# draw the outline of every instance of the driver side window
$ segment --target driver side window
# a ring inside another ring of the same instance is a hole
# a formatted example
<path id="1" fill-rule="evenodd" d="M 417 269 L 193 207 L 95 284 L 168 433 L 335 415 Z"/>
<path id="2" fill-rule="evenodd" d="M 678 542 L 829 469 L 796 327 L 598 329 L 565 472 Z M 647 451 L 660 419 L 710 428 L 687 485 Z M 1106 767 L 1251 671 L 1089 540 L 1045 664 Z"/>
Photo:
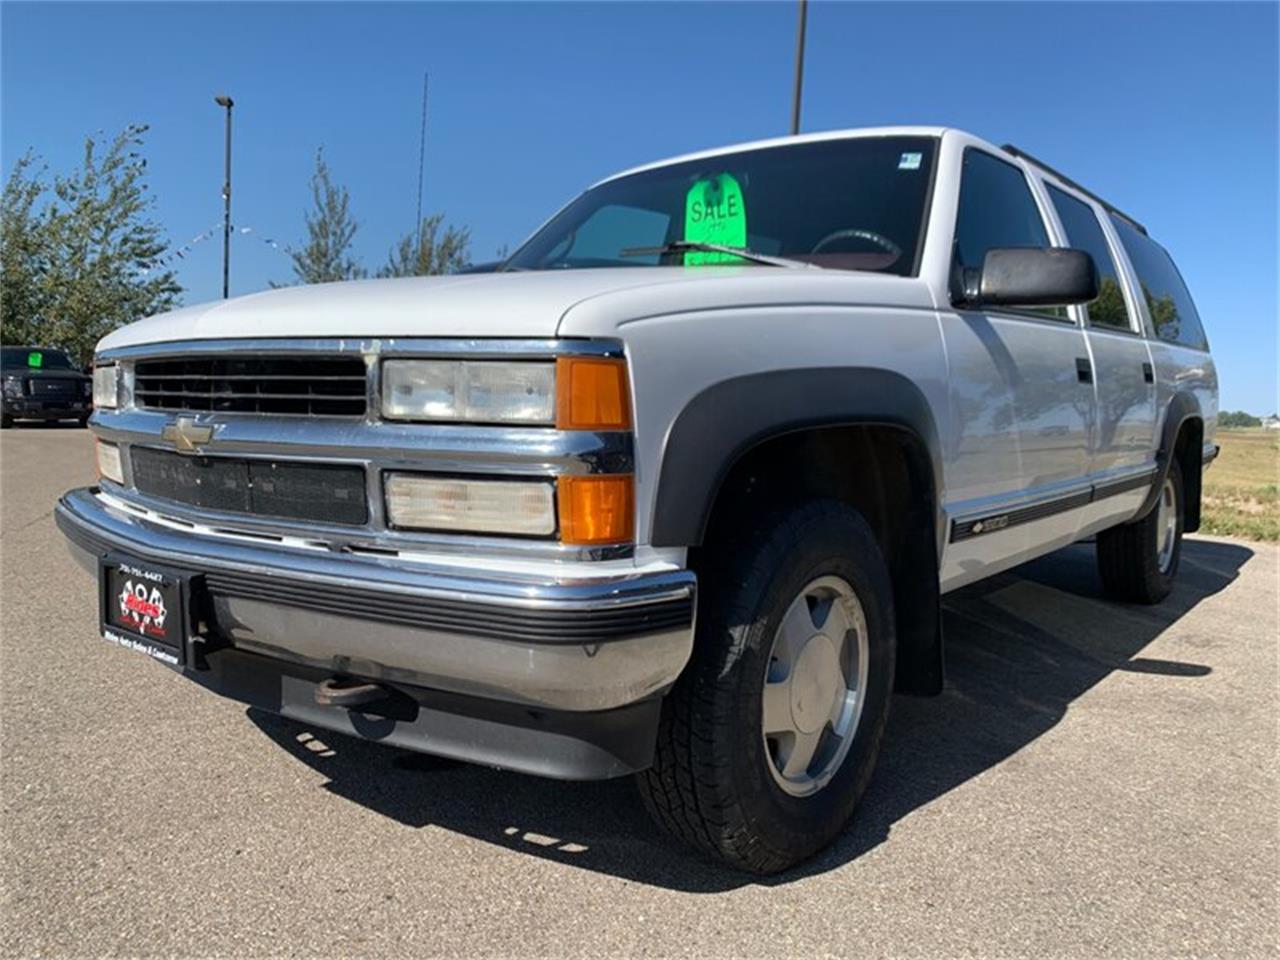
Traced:
<path id="1" fill-rule="evenodd" d="M 1043 219 L 1032 195 L 1026 177 L 1019 168 L 979 149 L 965 148 L 962 166 L 962 174 L 954 242 L 954 253 L 957 266 L 962 270 L 971 269 L 980 270 L 987 251 L 994 248 L 1049 247 L 1050 243 Z M 1062 319 L 1066 317 L 1064 308 L 1037 308 L 1029 311 Z"/>

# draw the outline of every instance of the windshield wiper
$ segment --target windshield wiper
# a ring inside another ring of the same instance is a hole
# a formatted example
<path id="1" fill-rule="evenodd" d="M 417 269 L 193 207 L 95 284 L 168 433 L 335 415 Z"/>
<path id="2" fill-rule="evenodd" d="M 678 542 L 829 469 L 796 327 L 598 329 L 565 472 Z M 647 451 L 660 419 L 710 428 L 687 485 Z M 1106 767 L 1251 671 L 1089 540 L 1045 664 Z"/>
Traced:
<path id="1" fill-rule="evenodd" d="M 767 265 L 793 269 L 822 269 L 813 264 L 802 261 L 768 255 L 744 248 L 699 241 L 675 240 L 660 246 L 623 248 L 618 255 L 624 257 L 652 255 L 665 255 L 692 251 L 728 254 L 750 261 Z"/>

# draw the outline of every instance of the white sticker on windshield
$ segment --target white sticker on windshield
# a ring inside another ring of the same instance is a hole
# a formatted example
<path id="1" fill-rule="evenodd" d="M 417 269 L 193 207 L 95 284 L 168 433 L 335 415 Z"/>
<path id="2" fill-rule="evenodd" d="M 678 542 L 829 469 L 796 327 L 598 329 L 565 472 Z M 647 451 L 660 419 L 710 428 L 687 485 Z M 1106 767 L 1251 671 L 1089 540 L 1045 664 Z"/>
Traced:
<path id="1" fill-rule="evenodd" d="M 901 154 L 898 166 L 899 170 L 916 170 L 921 166 L 922 156 L 922 152 L 905 152 Z"/>

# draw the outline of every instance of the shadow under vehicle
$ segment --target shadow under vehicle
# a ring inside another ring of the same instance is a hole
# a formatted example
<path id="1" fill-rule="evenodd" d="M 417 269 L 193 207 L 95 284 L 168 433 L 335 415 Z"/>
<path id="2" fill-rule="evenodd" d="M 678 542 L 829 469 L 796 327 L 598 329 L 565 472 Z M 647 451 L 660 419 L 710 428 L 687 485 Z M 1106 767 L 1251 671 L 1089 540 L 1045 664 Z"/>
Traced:
<path id="1" fill-rule="evenodd" d="M 1019 752 L 1056 726 L 1072 703 L 1116 671 L 1149 674 L 1154 696 L 1167 678 L 1204 677 L 1211 672 L 1206 665 L 1143 657 L 1143 649 L 1200 603 L 1230 585 L 1253 553 L 1242 544 L 1190 539 L 1184 543 L 1183 572 L 1167 603 L 1157 607 L 1121 606 L 1104 600 L 1091 545 L 1079 544 L 953 593 L 944 603 L 948 684 L 939 698 L 897 696 L 877 769 L 864 803 L 846 831 L 824 853 L 795 869 L 770 877 L 754 877 L 695 856 L 674 839 L 662 842 L 645 829 L 646 813 L 627 779 L 574 783 L 524 776 L 396 749 L 310 727 L 252 707 L 246 712 L 251 721 L 281 748 L 329 779 L 324 789 L 410 827 L 435 826 L 557 862 L 663 888 L 698 893 L 719 892 L 748 884 L 783 885 L 843 866 L 886 841 L 895 823 Z"/>

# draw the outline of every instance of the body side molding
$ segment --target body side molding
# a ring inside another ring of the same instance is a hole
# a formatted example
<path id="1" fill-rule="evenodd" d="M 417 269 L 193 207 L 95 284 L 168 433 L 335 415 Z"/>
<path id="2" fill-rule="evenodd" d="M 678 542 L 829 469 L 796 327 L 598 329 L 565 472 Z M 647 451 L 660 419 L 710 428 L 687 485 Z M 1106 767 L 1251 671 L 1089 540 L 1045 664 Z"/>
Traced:
<path id="1" fill-rule="evenodd" d="M 987 510 L 980 514 L 970 514 L 956 518 L 951 525 L 950 542 L 954 543 L 1039 520 L 1088 505 L 1097 501 L 1151 485 L 1157 474 L 1155 468 L 1147 468 L 1131 475 L 1092 484 L 1081 490 L 1051 498 L 1001 510 Z"/>

